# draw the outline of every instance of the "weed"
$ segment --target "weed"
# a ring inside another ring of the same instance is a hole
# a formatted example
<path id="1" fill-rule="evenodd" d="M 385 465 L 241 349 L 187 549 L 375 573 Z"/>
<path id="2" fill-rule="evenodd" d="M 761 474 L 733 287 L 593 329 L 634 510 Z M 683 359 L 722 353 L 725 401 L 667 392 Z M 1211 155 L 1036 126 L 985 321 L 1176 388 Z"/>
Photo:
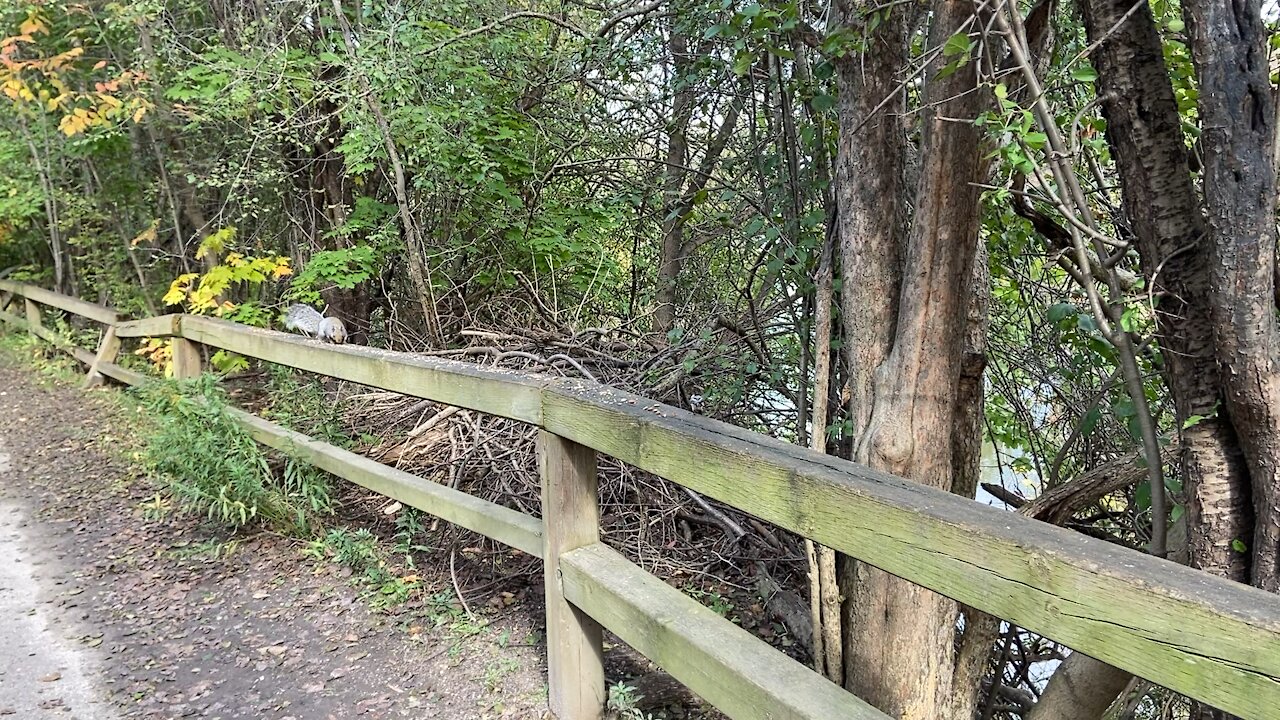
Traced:
<path id="1" fill-rule="evenodd" d="M 738 622 L 738 618 L 732 615 L 735 606 L 731 601 L 715 591 L 705 591 L 694 588 L 686 588 L 686 592 L 691 596 L 700 601 L 714 612 L 721 616 L 734 622 Z"/>
<path id="2" fill-rule="evenodd" d="M 410 599 L 419 586 L 417 575 L 402 575 L 392 572 L 378 547 L 377 538 L 367 529 L 351 530 L 344 528 L 333 528 L 321 537 L 308 542 L 302 550 L 303 555 L 319 561 L 329 561 L 351 568 L 356 574 L 354 581 L 371 592 L 371 605 L 376 610 L 385 610 L 403 603 Z"/>
<path id="3" fill-rule="evenodd" d="M 197 513 L 236 529 L 256 522 L 288 532 L 301 532 L 310 527 L 310 515 L 329 512 L 328 484 L 323 475 L 298 463 L 287 463 L 282 477 L 277 479 L 266 454 L 229 411 L 224 393 L 211 375 L 191 380 L 149 383 L 133 390 L 143 411 L 139 416 L 146 428 L 142 463 L 149 473 L 166 481 L 170 492 L 185 511 Z"/>
<path id="4" fill-rule="evenodd" d="M 331 558 L 334 562 L 351 568 L 355 571 L 362 573 L 382 565 L 382 561 L 377 552 L 377 539 L 368 529 L 351 530 L 346 528 L 335 528 L 330 530 L 322 537 L 309 543 L 312 549 L 311 555 L 318 559 Z"/>
<path id="5" fill-rule="evenodd" d="M 428 546 L 415 544 L 414 539 L 426 532 L 426 526 L 422 520 L 425 514 L 415 509 L 406 507 L 397 516 L 395 520 L 397 531 L 395 535 L 395 553 L 402 556 L 407 566 L 411 568 L 415 567 L 413 555 L 416 551 L 429 555 L 433 549 Z"/>
<path id="6" fill-rule="evenodd" d="M 0 344 L 5 353 L 35 370 L 47 378 L 64 382 L 73 381 L 79 373 L 78 363 L 67 354 L 50 343 L 30 333 L 7 331 L 1 336 L 3 340 Z M 62 339 L 62 334 L 55 329 L 55 333 Z M 66 337 L 64 342 L 71 342 Z"/>
<path id="7" fill-rule="evenodd" d="M 484 678 L 484 683 L 488 692 L 492 693 L 496 691 L 501 683 L 503 678 L 519 668 L 519 661 L 514 658 L 507 657 L 490 662 L 486 667 Z"/>
<path id="8" fill-rule="evenodd" d="M 164 520 L 173 511 L 173 505 L 171 499 L 158 492 L 150 499 L 139 504 L 144 516 L 147 520 L 154 521 Z"/>
<path id="9" fill-rule="evenodd" d="M 343 430 L 339 404 L 332 401 L 325 392 L 323 385 L 314 378 L 292 368 L 280 365 L 268 365 L 267 395 L 271 404 L 264 410 L 263 415 L 285 426 L 341 447 L 350 447 L 351 441 Z"/>
<path id="10" fill-rule="evenodd" d="M 619 720 L 653 720 L 653 716 L 642 712 L 637 706 L 642 697 L 636 694 L 636 688 L 621 683 L 617 683 L 609 687 L 607 707 L 611 714 L 610 716 Z"/>

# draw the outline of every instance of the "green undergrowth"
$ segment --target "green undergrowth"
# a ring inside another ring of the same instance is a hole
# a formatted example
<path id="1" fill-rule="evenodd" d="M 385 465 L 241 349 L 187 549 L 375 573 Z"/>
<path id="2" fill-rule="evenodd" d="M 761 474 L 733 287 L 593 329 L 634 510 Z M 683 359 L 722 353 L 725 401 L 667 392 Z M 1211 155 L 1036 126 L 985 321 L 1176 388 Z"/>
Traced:
<path id="1" fill-rule="evenodd" d="M 262 416 L 283 426 L 340 447 L 349 448 L 354 444 L 342 422 L 341 405 L 329 396 L 324 385 L 316 375 L 303 372 L 287 366 L 272 364 L 265 364 L 267 379 L 264 389 L 267 404 L 261 411 Z"/>
<path id="2" fill-rule="evenodd" d="M 433 594 L 423 585 L 413 558 L 413 551 L 431 552 L 429 548 L 412 543 L 420 530 L 417 512 L 405 509 L 397 521 L 398 531 L 393 542 L 386 542 L 366 528 L 332 528 L 307 543 L 302 551 L 303 556 L 320 563 L 332 563 L 352 570 L 352 582 L 363 591 L 374 610 L 390 610 L 414 599 L 436 625 L 458 623 L 466 612 L 451 593 Z"/>
<path id="3" fill-rule="evenodd" d="M 609 687 L 607 704 L 608 720 L 655 720 L 655 716 L 642 712 L 637 705 L 643 698 L 638 695 L 635 688 L 622 683 L 617 683 Z"/>
<path id="4" fill-rule="evenodd" d="M 235 530 L 250 526 L 259 526 L 292 535 L 308 535 L 316 532 L 320 518 L 333 512 L 328 478 L 323 472 L 291 458 L 275 461 L 231 415 L 225 393 L 212 376 L 207 375 L 191 380 L 150 382 L 128 392 L 138 405 L 139 432 L 142 442 L 140 457 L 146 473 L 162 481 L 181 511 L 199 514 Z"/>
<path id="5" fill-rule="evenodd" d="M 489 620 L 469 613 L 451 590 L 425 587 L 417 571 L 420 561 L 437 559 L 439 549 L 423 544 L 429 517 L 407 506 L 395 513 L 395 532 L 385 539 L 364 528 L 333 527 L 334 490 L 328 473 L 260 446 L 232 415 L 226 392 L 213 374 L 189 380 L 156 380 L 116 395 L 127 414 L 135 442 L 129 443 L 132 459 L 157 486 L 137 508 L 147 520 L 161 521 L 176 513 L 196 514 L 232 532 L 261 528 L 303 539 L 302 555 L 316 562 L 350 567 L 353 583 L 376 612 L 412 606 L 413 627 L 443 628 L 457 643 L 485 632 Z M 350 447 L 355 441 L 343 432 L 339 410 L 320 383 L 289 368 L 269 364 L 263 414 L 274 421 L 336 445 Z M 83 378 L 83 369 L 77 361 L 45 340 L 11 329 L 0 333 L 0 352 L 15 364 L 35 370 L 48 381 L 71 386 Z M 176 545 L 172 557 L 218 559 L 233 553 L 240 542 L 232 536 Z"/>
<path id="6" fill-rule="evenodd" d="M 77 380 L 82 371 L 78 361 L 48 342 L 29 333 L 6 326 L 0 333 L 0 352 L 16 363 L 31 368 L 40 374 L 43 379 L 67 383 Z M 69 328 L 63 327 L 53 330 L 68 343 L 72 340 Z"/>
<path id="7" fill-rule="evenodd" d="M 301 552 L 304 556 L 319 562 L 330 562 L 350 568 L 353 574 L 353 582 L 367 593 L 371 606 L 377 610 L 383 610 L 402 604 L 419 590 L 419 580 L 415 574 L 400 572 L 374 534 L 366 529 L 332 528 L 322 535 L 308 542 Z"/>

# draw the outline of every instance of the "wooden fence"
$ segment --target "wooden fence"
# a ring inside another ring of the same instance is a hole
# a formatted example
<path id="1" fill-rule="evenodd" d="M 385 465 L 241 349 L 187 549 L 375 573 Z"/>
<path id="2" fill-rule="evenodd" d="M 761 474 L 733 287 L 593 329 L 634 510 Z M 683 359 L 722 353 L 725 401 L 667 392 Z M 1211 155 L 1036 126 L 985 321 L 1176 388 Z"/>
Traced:
<path id="1" fill-rule="evenodd" d="M 885 715 L 628 561 L 599 541 L 595 456 L 605 453 L 1154 682 L 1243 718 L 1259 720 L 1280 718 L 1280 597 L 1271 594 L 601 385 L 358 346 L 337 346 L 206 317 L 179 314 L 123 322 L 113 310 L 30 286 L 0 280 L 0 318 L 57 344 L 88 366 L 87 385 L 105 376 L 133 385 L 147 378 L 114 363 L 123 338 L 170 337 L 177 377 L 200 373 L 200 344 L 368 386 L 523 421 L 537 427 L 543 510 L 541 520 L 392 468 L 245 413 L 239 415 L 254 437 L 345 479 L 544 559 L 550 708 L 562 720 L 599 719 L 606 700 L 600 627 L 607 628 L 732 718 L 886 719 Z M 56 308 L 106 325 L 97 354 L 67 345 L 42 323 L 43 308 Z M 22 317 L 9 309 L 20 297 L 26 308 Z"/>

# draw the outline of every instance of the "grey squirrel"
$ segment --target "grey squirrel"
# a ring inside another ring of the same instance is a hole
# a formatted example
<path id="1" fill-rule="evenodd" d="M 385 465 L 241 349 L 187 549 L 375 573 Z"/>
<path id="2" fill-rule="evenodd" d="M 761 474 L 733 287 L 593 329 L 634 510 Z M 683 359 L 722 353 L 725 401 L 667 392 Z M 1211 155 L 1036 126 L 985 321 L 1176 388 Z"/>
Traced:
<path id="1" fill-rule="evenodd" d="M 285 320 L 286 329 L 322 339 L 339 345 L 346 341 L 347 333 L 345 326 L 339 318 L 333 317 L 326 317 L 308 305 L 302 304 L 294 304 L 287 309 Z"/>

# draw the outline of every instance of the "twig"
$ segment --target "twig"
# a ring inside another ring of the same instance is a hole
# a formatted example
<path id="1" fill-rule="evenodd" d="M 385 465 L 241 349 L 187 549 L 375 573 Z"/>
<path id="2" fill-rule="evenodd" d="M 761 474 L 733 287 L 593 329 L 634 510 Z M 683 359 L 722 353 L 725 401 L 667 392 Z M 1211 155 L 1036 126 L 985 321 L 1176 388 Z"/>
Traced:
<path id="1" fill-rule="evenodd" d="M 732 542 L 737 543 L 746 535 L 746 531 L 738 524 L 722 512 L 712 506 L 696 492 L 686 487 L 681 486 L 684 493 L 698 504 L 705 513 L 716 521 L 721 527 L 725 529 L 732 538 Z"/>
<path id="2" fill-rule="evenodd" d="M 476 622 L 476 617 L 469 608 L 459 584 L 456 571 L 456 551 L 451 549 L 450 556 L 450 573 L 453 586 L 460 603 L 469 618 L 472 622 Z"/>

